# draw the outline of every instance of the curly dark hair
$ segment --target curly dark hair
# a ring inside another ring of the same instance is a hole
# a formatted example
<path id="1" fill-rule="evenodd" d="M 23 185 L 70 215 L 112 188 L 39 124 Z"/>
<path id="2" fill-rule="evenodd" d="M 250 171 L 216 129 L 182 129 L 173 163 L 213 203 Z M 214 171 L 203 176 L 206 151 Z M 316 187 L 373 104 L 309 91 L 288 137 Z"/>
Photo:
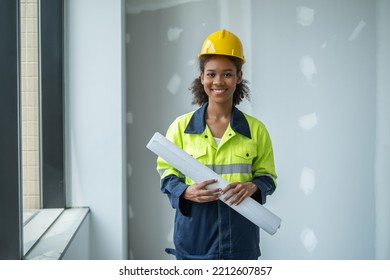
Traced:
<path id="1" fill-rule="evenodd" d="M 192 104 L 195 105 L 195 104 L 202 105 L 208 102 L 208 96 L 205 91 L 203 85 L 202 85 L 200 76 L 194 80 L 191 85 L 192 86 L 188 89 L 192 91 L 193 97 Z M 242 79 L 241 83 L 237 84 L 236 89 L 233 95 L 233 105 L 237 105 L 245 98 L 249 100 L 250 98 L 248 83 L 250 83 L 246 79 Z M 205 64 L 216 55 L 202 55 L 199 59 L 199 69 L 201 73 L 203 73 Z M 231 56 L 225 56 L 235 64 L 238 73 L 242 71 L 242 67 L 243 63 L 242 63 L 241 59 Z"/>

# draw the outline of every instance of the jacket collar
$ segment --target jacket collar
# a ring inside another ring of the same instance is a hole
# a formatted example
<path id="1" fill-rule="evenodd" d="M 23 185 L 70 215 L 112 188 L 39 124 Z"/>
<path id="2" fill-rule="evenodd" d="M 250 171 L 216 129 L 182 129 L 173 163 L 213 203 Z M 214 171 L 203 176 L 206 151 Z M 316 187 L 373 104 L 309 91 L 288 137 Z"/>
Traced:
<path id="1" fill-rule="evenodd" d="M 184 132 L 188 134 L 202 134 L 206 127 L 205 114 L 208 104 L 209 103 L 204 103 L 200 108 L 195 111 L 188 124 Z M 251 135 L 249 125 L 244 115 L 240 110 L 233 106 L 232 111 L 232 117 L 230 123 L 231 128 L 236 132 L 241 134 L 251 139 Z"/>

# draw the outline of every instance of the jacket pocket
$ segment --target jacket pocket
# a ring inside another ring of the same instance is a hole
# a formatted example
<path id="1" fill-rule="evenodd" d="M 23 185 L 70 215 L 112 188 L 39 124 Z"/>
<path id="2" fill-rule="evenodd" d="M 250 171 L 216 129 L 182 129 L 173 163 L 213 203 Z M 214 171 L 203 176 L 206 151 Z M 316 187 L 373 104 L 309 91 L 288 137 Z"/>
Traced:
<path id="1" fill-rule="evenodd" d="M 198 146 L 190 145 L 184 148 L 184 150 L 189 154 L 196 159 L 199 159 L 205 156 L 207 152 L 205 146 Z"/>
<path id="2" fill-rule="evenodd" d="M 245 144 L 235 147 L 234 151 L 233 152 L 235 158 L 234 160 L 239 162 L 248 163 L 252 163 L 254 158 L 257 157 L 257 146 L 254 144 Z"/>

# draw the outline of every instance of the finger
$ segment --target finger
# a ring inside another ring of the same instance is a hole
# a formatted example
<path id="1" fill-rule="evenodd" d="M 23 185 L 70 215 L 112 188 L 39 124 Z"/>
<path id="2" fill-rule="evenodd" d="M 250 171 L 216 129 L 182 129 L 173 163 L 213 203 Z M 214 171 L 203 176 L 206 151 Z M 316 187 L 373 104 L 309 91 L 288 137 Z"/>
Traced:
<path id="1" fill-rule="evenodd" d="M 211 184 L 213 184 L 217 182 L 217 180 L 215 179 L 210 179 L 212 180 L 207 180 L 202 182 L 198 184 L 197 184 L 199 189 L 205 188 L 207 186 Z"/>
<path id="2" fill-rule="evenodd" d="M 230 190 L 227 192 L 225 192 L 226 196 L 225 194 L 224 201 L 226 202 L 230 199 L 236 195 L 237 194 L 233 191 L 235 190 Z"/>
<path id="3" fill-rule="evenodd" d="M 206 191 L 203 194 L 207 195 L 212 194 L 218 194 L 218 195 L 222 193 L 222 189 L 220 188 L 206 188 L 208 185 L 216 183 L 218 181 L 215 179 L 211 179 L 213 180 L 208 180 L 200 183 L 198 187 L 198 190 Z"/>
<path id="4" fill-rule="evenodd" d="M 238 193 L 230 202 L 231 205 L 239 205 L 248 195 L 248 191 L 244 189 Z"/>
<path id="5" fill-rule="evenodd" d="M 227 185 L 222 191 L 222 193 L 226 193 L 230 190 L 235 189 L 235 187 L 236 187 L 238 183 L 231 183 Z"/>
<path id="6" fill-rule="evenodd" d="M 236 195 L 240 190 L 240 187 L 243 185 L 240 183 L 230 183 L 223 191 L 223 193 L 226 193 L 225 200 L 226 201 L 227 201 L 232 197 Z"/>
<path id="7" fill-rule="evenodd" d="M 197 197 L 197 202 L 207 202 L 214 201 L 219 199 L 220 194 L 214 194 L 210 195 L 202 195 Z"/>
<path id="8" fill-rule="evenodd" d="M 219 195 L 221 195 L 221 189 L 219 188 L 215 188 L 213 189 L 205 189 L 199 190 L 199 194 L 202 196 Z"/>
<path id="9" fill-rule="evenodd" d="M 201 183 L 202 184 L 205 186 L 216 183 L 218 181 L 215 179 L 209 179 L 211 180 L 207 180 Z"/>

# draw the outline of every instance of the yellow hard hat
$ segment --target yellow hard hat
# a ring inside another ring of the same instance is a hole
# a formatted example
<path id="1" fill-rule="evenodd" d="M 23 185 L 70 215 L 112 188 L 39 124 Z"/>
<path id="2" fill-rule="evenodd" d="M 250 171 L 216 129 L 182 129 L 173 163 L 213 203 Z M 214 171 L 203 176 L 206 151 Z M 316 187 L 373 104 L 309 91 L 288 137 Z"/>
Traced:
<path id="1" fill-rule="evenodd" d="M 245 62 L 245 57 L 244 57 L 242 44 L 239 38 L 234 34 L 226 30 L 221 29 L 209 35 L 205 40 L 202 46 L 201 52 L 199 53 L 198 57 L 207 54 L 225 55 L 230 56 L 236 57 L 241 59 L 244 64 Z"/>

